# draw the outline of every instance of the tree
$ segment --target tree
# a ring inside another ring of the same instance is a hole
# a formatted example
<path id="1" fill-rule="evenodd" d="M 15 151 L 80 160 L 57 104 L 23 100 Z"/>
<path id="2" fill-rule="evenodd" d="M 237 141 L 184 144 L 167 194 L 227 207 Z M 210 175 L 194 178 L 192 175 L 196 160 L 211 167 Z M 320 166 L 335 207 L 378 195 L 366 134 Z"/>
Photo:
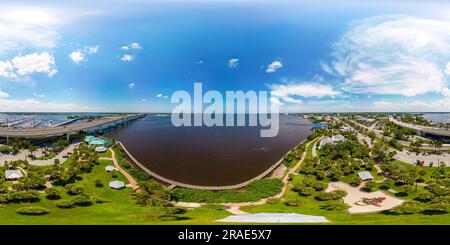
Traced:
<path id="1" fill-rule="evenodd" d="M 95 186 L 99 188 L 100 188 L 104 186 L 101 180 L 102 179 L 97 179 L 93 182 L 95 182 Z"/>
<path id="2" fill-rule="evenodd" d="M 376 182 L 369 180 L 369 182 L 368 180 L 362 188 L 363 190 L 367 192 L 371 192 L 374 191 L 377 185 Z"/>
<path id="3" fill-rule="evenodd" d="M 70 184 L 66 186 L 67 192 L 70 195 L 78 195 L 82 194 L 84 190 L 83 189 L 82 187 L 76 186 L 72 184 Z"/>
<path id="4" fill-rule="evenodd" d="M 33 156 L 34 158 L 34 153 L 37 149 L 37 147 L 35 145 L 31 144 L 28 146 L 28 149 L 31 155 L 32 153 Z"/>
<path id="5" fill-rule="evenodd" d="M 439 159 L 441 152 L 442 142 L 438 140 L 433 140 L 431 143 L 435 150 L 437 150 L 438 154 L 437 155 L 437 160 L 438 158 L 437 162 L 439 166 L 440 163 L 440 159 Z"/>
<path id="6" fill-rule="evenodd" d="M 46 198 L 49 199 L 53 200 L 61 198 L 60 197 L 60 193 L 58 189 L 51 187 L 52 188 L 47 188 L 45 191 L 46 195 Z"/>

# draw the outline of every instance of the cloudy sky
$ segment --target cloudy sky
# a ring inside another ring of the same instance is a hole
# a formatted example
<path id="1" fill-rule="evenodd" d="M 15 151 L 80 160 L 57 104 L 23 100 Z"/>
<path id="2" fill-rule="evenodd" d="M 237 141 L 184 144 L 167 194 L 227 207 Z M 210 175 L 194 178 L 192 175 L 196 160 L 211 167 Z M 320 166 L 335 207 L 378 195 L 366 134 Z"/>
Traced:
<path id="1" fill-rule="evenodd" d="M 450 4 L 440 1 L 398 1 L 394 4 L 387 1 L 290 1 L 246 1 L 242 0 L 132 1 L 107 0 L 91 1 L 42 1 L 38 4 L 31 1 L 5 1 L 0 2 L 0 111 L 135 111 L 158 112 L 171 110 L 170 96 L 177 90 L 192 91 L 194 82 L 203 82 L 203 90 L 266 90 L 281 99 L 283 111 L 307 112 L 312 111 L 450 111 Z"/>

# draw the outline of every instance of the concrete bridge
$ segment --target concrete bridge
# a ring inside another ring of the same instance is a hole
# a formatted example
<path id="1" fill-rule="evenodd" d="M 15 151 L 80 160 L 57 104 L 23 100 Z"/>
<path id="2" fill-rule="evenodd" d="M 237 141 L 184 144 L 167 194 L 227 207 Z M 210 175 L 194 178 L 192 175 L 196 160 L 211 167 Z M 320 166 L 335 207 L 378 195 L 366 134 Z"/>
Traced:
<path id="1" fill-rule="evenodd" d="M 400 126 L 416 130 L 416 132 L 420 135 L 427 134 L 431 135 L 440 136 L 450 137 L 450 130 L 445 128 L 434 127 L 430 127 L 418 125 L 402 122 L 393 118 L 394 117 L 389 117 L 389 121 L 390 121 Z"/>
<path id="2" fill-rule="evenodd" d="M 8 142 L 10 137 L 47 137 L 61 135 L 67 135 L 67 138 L 72 133 L 89 130 L 106 128 L 110 127 L 133 120 L 144 117 L 146 114 L 129 114 L 125 115 L 110 116 L 104 117 L 88 122 L 71 125 L 61 125 L 52 127 L 42 128 L 27 128 L 21 129 L 4 127 L 0 127 L 0 137 L 6 137 Z"/>

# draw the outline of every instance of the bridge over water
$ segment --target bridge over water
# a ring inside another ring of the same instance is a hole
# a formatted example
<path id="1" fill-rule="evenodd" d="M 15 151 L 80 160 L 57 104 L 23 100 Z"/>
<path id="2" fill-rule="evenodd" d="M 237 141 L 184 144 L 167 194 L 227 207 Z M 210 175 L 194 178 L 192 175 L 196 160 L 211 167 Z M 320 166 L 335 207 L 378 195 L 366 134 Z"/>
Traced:
<path id="1" fill-rule="evenodd" d="M 20 129 L 16 128 L 0 127 L 0 137 L 6 137 L 8 141 L 9 137 L 46 137 L 62 135 L 67 135 L 67 138 L 72 133 L 98 128 L 98 129 L 111 127 L 116 125 L 140 118 L 144 117 L 146 114 L 129 114 L 125 115 L 119 115 L 103 117 L 95 120 L 83 123 L 76 124 L 70 125 L 61 125 L 52 127 L 42 128 L 30 128 Z"/>
<path id="2" fill-rule="evenodd" d="M 390 117 L 389 120 L 394 123 L 400 126 L 416 130 L 419 135 L 427 134 L 431 135 L 440 136 L 450 137 L 450 130 L 445 128 L 434 127 L 430 127 L 418 125 L 402 122 L 393 118 L 394 117 Z"/>

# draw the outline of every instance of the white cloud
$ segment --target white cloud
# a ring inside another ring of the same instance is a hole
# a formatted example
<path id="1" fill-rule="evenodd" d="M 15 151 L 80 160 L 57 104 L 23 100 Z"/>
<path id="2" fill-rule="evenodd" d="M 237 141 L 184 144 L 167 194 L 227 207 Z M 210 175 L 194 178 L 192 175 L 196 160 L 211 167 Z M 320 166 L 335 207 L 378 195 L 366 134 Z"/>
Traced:
<path id="1" fill-rule="evenodd" d="M 76 50 L 70 53 L 69 56 L 69 57 L 74 63 L 79 64 L 83 61 L 85 61 L 87 55 L 94 54 L 98 52 L 100 46 L 98 45 L 94 45 L 96 46 L 87 46 L 82 49 Z"/>
<path id="2" fill-rule="evenodd" d="M 129 83 L 128 86 L 131 90 L 132 89 L 135 87 L 135 83 Z"/>
<path id="3" fill-rule="evenodd" d="M 29 99 L 23 99 L 19 100 L 15 99 L 6 99 L 0 98 L 0 111 L 5 112 L 11 111 L 18 112 L 88 112 L 97 111 L 100 109 L 80 105 L 71 103 L 48 103 L 33 99 L 27 98 Z"/>
<path id="4" fill-rule="evenodd" d="M 124 62 L 129 62 L 134 60 L 134 56 L 133 56 L 129 54 L 125 54 L 119 59 Z"/>
<path id="5" fill-rule="evenodd" d="M 317 98 L 330 97 L 334 97 L 340 95 L 340 92 L 335 90 L 332 86 L 324 84 L 312 82 L 309 83 L 306 82 L 302 83 L 277 84 L 269 85 L 271 91 L 271 95 L 276 96 L 280 98 L 284 101 L 289 103 L 293 103 L 300 104 L 304 101 L 298 98 L 294 98 L 294 96 L 297 96 L 305 98 L 310 98 L 314 97 Z"/>
<path id="6" fill-rule="evenodd" d="M 43 98 L 45 97 L 45 94 L 41 94 L 35 92 L 32 94 L 36 97 Z"/>
<path id="7" fill-rule="evenodd" d="M 134 42 L 128 45 L 124 45 L 120 47 L 120 49 L 125 50 L 136 49 L 134 50 L 138 49 L 142 49 L 142 45 L 141 44 L 137 42 Z"/>
<path id="8" fill-rule="evenodd" d="M 8 78 L 12 78 L 16 77 L 16 74 L 14 72 L 14 68 L 11 62 L 9 61 L 0 61 L 0 76 L 3 77 Z"/>
<path id="9" fill-rule="evenodd" d="M 142 102 L 146 102 L 148 100 L 146 98 L 142 98 L 141 100 Z"/>
<path id="10" fill-rule="evenodd" d="M 69 54 L 69 58 L 75 63 L 78 64 L 85 59 L 85 54 L 80 51 L 73 51 L 73 52 Z"/>
<path id="11" fill-rule="evenodd" d="M 27 75 L 34 73 L 46 73 L 50 76 L 52 76 L 58 71 L 54 67 L 55 63 L 53 55 L 46 52 L 41 53 L 35 53 L 23 56 L 17 56 L 12 59 L 11 62 L 16 70 L 17 74 L 22 76 Z"/>
<path id="12" fill-rule="evenodd" d="M 164 94 L 160 93 L 155 96 L 158 98 L 166 99 L 169 97 L 166 95 L 162 95 Z"/>
<path id="13" fill-rule="evenodd" d="M 9 97 L 9 94 L 8 93 L 3 91 L 0 89 L 0 98 L 5 98 Z"/>
<path id="14" fill-rule="evenodd" d="M 327 64 L 321 61 L 320 63 L 322 68 L 326 73 L 330 74 L 334 73 L 333 72 L 330 66 Z"/>
<path id="15" fill-rule="evenodd" d="M 446 71 L 449 67 L 447 65 L 450 52 L 450 22 L 437 20 L 423 19 L 407 16 L 380 16 L 353 22 L 348 30 L 339 41 L 334 44 L 331 65 L 321 65 L 327 73 L 334 73 L 343 80 L 341 85 L 343 89 L 353 93 L 363 93 L 386 94 L 409 96 L 413 96 L 431 92 L 440 93 L 447 84 Z"/>
<path id="16" fill-rule="evenodd" d="M 53 76 L 57 71 L 55 67 L 55 63 L 53 55 L 46 52 L 40 53 L 34 53 L 22 56 L 16 56 L 10 60 L 4 61 L 0 61 L 0 76 L 7 78 L 17 78 L 26 76 L 30 75 L 34 73 L 47 73 L 48 76 Z"/>
<path id="17" fill-rule="evenodd" d="M 51 27 L 47 26 L 38 26 L 31 24 L 7 23 L 3 22 L 0 18 L 0 55 L 13 51 L 24 50 L 28 48 L 45 49 L 51 49 L 56 46 L 56 42 L 59 38 L 59 35 L 55 29 Z"/>
<path id="18" fill-rule="evenodd" d="M 94 45 L 96 46 L 86 47 L 87 48 L 87 52 L 90 54 L 94 54 L 98 52 L 100 46 L 98 45 Z"/>
<path id="19" fill-rule="evenodd" d="M 132 49 L 141 49 L 142 47 L 140 43 L 136 42 L 132 43 L 130 45 L 131 50 Z"/>
<path id="20" fill-rule="evenodd" d="M 236 68 L 239 64 L 239 58 L 233 58 L 229 60 L 228 63 L 229 67 L 232 68 Z"/>
<path id="21" fill-rule="evenodd" d="M 273 61 L 272 63 L 268 65 L 265 71 L 267 72 L 265 73 L 271 73 L 275 72 L 282 67 L 283 67 L 282 63 L 279 61 Z"/>

